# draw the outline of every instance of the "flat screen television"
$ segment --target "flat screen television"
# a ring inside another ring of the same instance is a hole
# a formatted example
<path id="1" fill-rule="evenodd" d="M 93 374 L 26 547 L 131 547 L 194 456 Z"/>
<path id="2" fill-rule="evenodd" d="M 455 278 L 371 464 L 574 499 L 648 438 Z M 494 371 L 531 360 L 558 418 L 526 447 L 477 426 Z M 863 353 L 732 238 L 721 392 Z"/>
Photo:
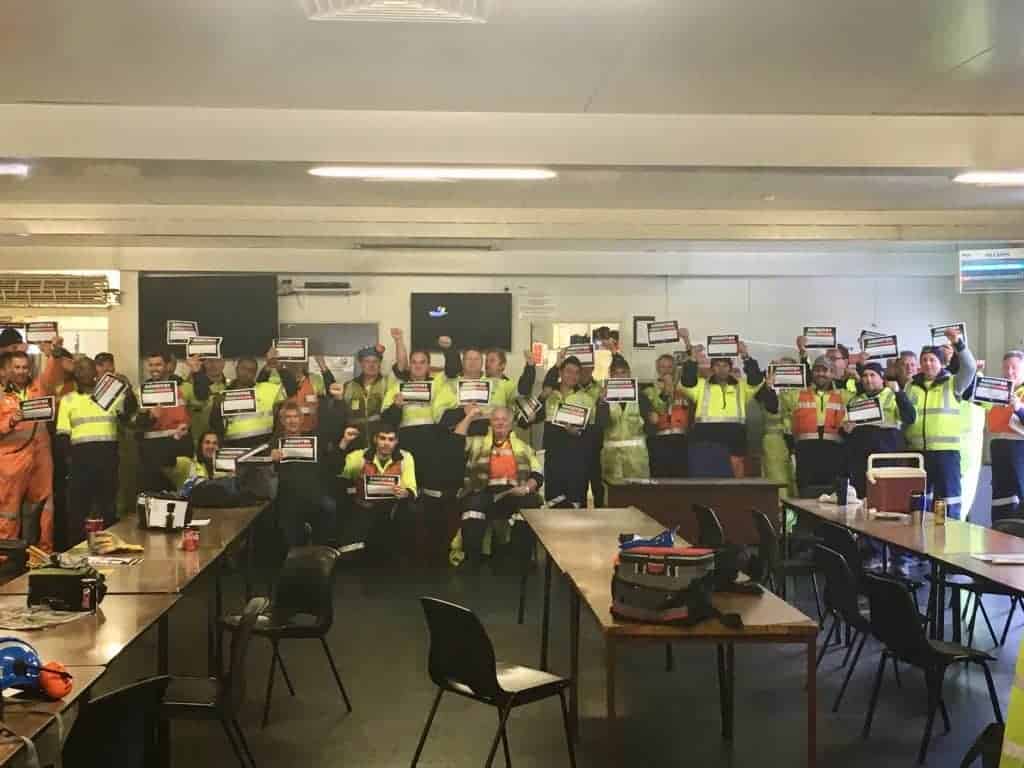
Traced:
<path id="1" fill-rule="evenodd" d="M 140 276 L 139 298 L 140 346 L 143 355 L 160 350 L 170 350 L 180 358 L 184 355 L 184 346 L 169 347 L 166 343 L 166 324 L 168 320 L 197 321 L 201 335 L 223 336 L 222 353 L 224 357 L 233 358 L 243 355 L 263 356 L 277 335 L 278 315 L 277 276 L 272 274 L 179 274 L 145 273 Z"/>
<path id="2" fill-rule="evenodd" d="M 411 324 L 412 346 L 417 348 L 436 349 L 438 336 L 450 336 L 456 348 L 461 349 L 471 346 L 484 348 L 491 347 L 510 350 L 512 345 L 512 296 L 508 293 L 411 293 Z"/>

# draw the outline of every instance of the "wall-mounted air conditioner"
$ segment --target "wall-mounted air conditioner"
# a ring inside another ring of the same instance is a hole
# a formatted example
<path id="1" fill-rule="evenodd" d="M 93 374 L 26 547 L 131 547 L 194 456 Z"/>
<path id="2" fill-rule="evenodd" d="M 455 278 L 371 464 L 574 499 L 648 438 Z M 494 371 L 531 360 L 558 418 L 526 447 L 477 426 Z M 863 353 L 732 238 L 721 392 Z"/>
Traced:
<path id="1" fill-rule="evenodd" d="M 307 295 L 330 295 L 353 296 L 361 294 L 358 289 L 354 289 L 348 281 L 313 280 L 299 281 L 288 278 L 283 278 L 278 283 L 278 296 Z"/>

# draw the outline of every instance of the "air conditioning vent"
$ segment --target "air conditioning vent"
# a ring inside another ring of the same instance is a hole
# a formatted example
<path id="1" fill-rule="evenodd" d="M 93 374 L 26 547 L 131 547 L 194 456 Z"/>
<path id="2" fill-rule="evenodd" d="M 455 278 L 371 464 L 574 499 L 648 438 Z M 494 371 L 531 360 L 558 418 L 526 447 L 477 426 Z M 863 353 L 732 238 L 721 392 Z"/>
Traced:
<path id="1" fill-rule="evenodd" d="M 105 308 L 113 304 L 113 294 L 106 276 L 98 275 L 24 274 L 0 274 L 0 307 L 52 307 Z"/>

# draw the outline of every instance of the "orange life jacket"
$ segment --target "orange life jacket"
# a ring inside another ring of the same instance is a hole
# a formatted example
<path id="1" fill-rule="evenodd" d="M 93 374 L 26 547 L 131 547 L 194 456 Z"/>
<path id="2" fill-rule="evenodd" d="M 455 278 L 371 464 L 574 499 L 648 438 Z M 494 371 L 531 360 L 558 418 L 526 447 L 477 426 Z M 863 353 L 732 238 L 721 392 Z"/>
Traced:
<path id="1" fill-rule="evenodd" d="M 295 403 L 300 409 L 302 416 L 302 432 L 311 434 L 316 432 L 318 425 L 319 398 L 314 388 L 312 378 L 307 375 L 297 389 L 296 394 L 288 398 L 286 402 Z"/>
<path id="2" fill-rule="evenodd" d="M 368 507 L 374 503 L 374 500 L 367 500 L 365 494 L 365 478 L 368 476 L 376 476 L 387 475 L 400 477 L 402 472 L 402 462 L 401 458 L 392 461 L 385 469 L 383 473 L 379 470 L 374 461 L 375 455 L 375 451 L 371 449 L 366 452 L 362 468 L 359 481 L 356 490 L 357 502 L 362 506 Z"/>
<path id="3" fill-rule="evenodd" d="M 160 406 L 158 416 L 153 420 L 143 433 L 144 439 L 153 439 L 171 437 L 181 425 L 191 425 L 191 419 L 182 388 L 179 383 L 178 388 L 178 405 L 174 407 Z"/>

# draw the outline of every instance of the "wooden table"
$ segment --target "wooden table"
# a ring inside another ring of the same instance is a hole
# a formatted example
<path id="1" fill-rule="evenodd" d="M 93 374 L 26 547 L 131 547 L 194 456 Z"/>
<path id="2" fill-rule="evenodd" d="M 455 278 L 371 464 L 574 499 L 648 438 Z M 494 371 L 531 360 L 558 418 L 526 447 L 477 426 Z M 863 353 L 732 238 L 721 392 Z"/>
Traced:
<path id="1" fill-rule="evenodd" d="M 557 565 L 571 585 L 570 636 L 571 681 L 570 698 L 571 722 L 578 728 L 578 681 L 580 604 L 585 602 L 596 621 L 605 641 L 607 718 L 614 756 L 618 755 L 616 684 L 618 646 L 638 642 L 693 642 L 717 644 L 723 738 L 731 741 L 734 703 L 733 647 L 735 643 L 805 644 L 807 663 L 807 765 L 816 765 L 816 700 L 815 657 L 818 623 L 768 591 L 759 597 L 733 594 L 715 594 L 712 602 L 722 612 L 740 614 L 745 626 L 739 630 L 730 629 L 714 618 L 690 627 L 619 622 L 610 614 L 612 563 L 618 551 L 618 533 L 629 532 L 645 535 L 657 533 L 663 525 L 635 508 L 618 509 L 564 509 L 524 510 L 523 515 L 547 551 L 540 667 L 547 670 L 552 566 Z"/>
<path id="2" fill-rule="evenodd" d="M 796 512 L 841 525 L 857 533 L 928 559 L 932 566 L 932 583 L 937 587 L 931 590 L 930 609 L 934 618 L 931 629 L 933 638 L 942 639 L 944 634 L 945 572 L 952 569 L 990 580 L 1012 589 L 1024 589 L 1024 566 L 994 566 L 971 556 L 977 554 L 1024 554 L 1024 539 L 968 522 L 949 519 L 942 525 L 935 525 L 931 514 L 923 514 L 921 523 L 915 523 L 910 516 L 897 520 L 877 519 L 866 512 L 864 505 L 849 507 L 821 503 L 816 500 L 787 498 L 782 504 Z M 959 618 L 960 589 L 953 588 L 953 640 L 958 643 L 962 635 Z M 784 533 L 783 548 L 787 546 Z"/>
<path id="3" fill-rule="evenodd" d="M 44 661 L 52 660 L 59 661 L 69 667 L 90 666 L 106 666 L 127 647 L 158 621 L 180 599 L 174 595 L 108 595 L 94 613 L 70 622 L 46 629 L 27 631 L 14 631 L 4 630 L 4 634 L 26 641 L 35 647 Z M 24 606 L 25 602 L 23 596 L 2 596 L 0 600 L 0 607 Z"/>
<path id="4" fill-rule="evenodd" d="M 72 708 L 87 700 L 90 689 L 106 670 L 104 666 L 79 666 L 68 670 L 74 675 L 72 691 L 65 697 L 57 701 L 51 701 L 22 693 L 5 699 L 2 720 L 5 726 L 19 736 L 34 740 L 55 721 L 58 714 L 64 715 Z M 23 747 L 23 743 L 11 739 L 0 741 L 0 766 L 8 763 Z"/>
<path id="5" fill-rule="evenodd" d="M 729 542 L 741 545 L 757 545 L 758 535 L 750 513 L 753 508 L 763 512 L 778 526 L 779 488 L 774 482 L 761 478 L 659 478 L 655 479 L 626 479 L 620 484 L 606 486 L 608 507 L 636 507 L 666 527 L 679 527 L 682 537 L 690 541 L 698 541 L 697 520 L 692 508 L 694 503 L 710 507 L 717 513 Z"/>

